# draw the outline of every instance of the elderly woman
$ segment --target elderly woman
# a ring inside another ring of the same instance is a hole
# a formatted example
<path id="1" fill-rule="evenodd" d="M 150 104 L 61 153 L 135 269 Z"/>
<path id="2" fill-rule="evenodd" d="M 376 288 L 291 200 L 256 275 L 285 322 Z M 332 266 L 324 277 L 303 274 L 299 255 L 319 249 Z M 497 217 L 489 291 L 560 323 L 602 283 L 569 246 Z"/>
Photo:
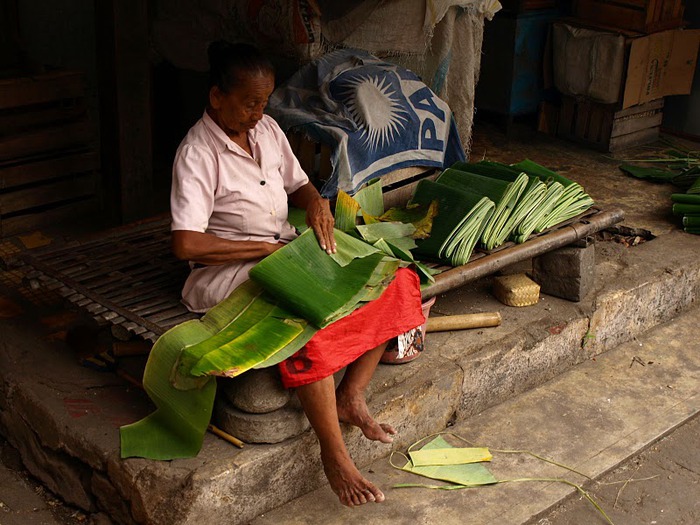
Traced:
<path id="1" fill-rule="evenodd" d="M 334 221 L 328 201 L 322 198 L 301 169 L 282 131 L 273 119 L 263 113 L 274 86 L 275 76 L 271 63 L 252 46 L 217 42 L 209 47 L 210 77 L 209 103 L 202 117 L 190 130 L 178 149 L 174 163 L 171 202 L 173 251 L 177 257 L 189 261 L 192 269 L 183 289 L 183 301 L 190 310 L 203 313 L 228 296 L 231 291 L 248 279 L 248 270 L 260 260 L 296 237 L 296 230 L 287 222 L 288 200 L 306 211 L 306 222 L 312 228 L 322 249 L 329 253 L 335 252 Z M 367 438 L 390 444 L 395 430 L 391 425 L 378 423 L 370 416 L 365 400 L 365 391 L 389 339 L 422 323 L 424 319 L 420 306 L 419 281 L 413 270 L 401 269 L 379 299 L 369 303 L 317 333 L 297 354 L 279 365 L 283 384 L 289 388 L 294 387 L 304 410 L 320 442 L 322 463 L 330 485 L 343 504 L 350 506 L 385 500 L 383 493 L 359 472 L 349 455 L 342 437 L 339 420 L 359 427 Z M 336 391 L 333 374 L 346 366 L 347 370 Z"/>

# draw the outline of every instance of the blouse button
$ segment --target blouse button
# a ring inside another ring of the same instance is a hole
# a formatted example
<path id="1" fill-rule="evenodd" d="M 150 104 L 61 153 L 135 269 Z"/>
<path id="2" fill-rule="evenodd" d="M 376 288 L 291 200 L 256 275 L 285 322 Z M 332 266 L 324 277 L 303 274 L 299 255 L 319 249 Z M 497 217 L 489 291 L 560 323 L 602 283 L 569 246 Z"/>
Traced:
<path id="1" fill-rule="evenodd" d="M 261 182 L 260 180 L 260 185 L 263 186 L 267 183 L 265 182 L 267 181 L 263 180 Z"/>
<path id="2" fill-rule="evenodd" d="M 275 234 L 274 237 L 275 240 L 279 240 L 280 238 L 280 234 Z"/>

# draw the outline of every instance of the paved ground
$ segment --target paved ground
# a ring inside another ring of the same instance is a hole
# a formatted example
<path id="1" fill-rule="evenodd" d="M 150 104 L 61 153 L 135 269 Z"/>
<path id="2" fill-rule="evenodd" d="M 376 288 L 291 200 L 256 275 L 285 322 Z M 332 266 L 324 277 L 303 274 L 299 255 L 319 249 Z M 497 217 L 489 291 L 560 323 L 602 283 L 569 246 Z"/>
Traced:
<path id="1" fill-rule="evenodd" d="M 499 480 L 522 478 L 561 478 L 590 490 L 615 525 L 698 523 L 700 463 L 697 415 L 700 411 L 700 354 L 696 331 L 700 311 L 697 307 L 614 349 L 574 367 L 538 387 L 491 408 L 448 429 L 475 444 L 497 450 L 526 450 L 545 456 L 593 478 L 589 479 L 522 454 L 495 453 L 488 467 Z M 340 508 L 328 487 L 321 488 L 253 520 L 253 525 L 285 525 L 355 524 L 360 517 L 373 525 L 397 524 L 440 525 L 518 525 L 547 524 L 547 518 L 557 525 L 595 525 L 607 523 L 587 502 L 578 502 L 577 489 L 559 482 L 533 481 L 501 484 L 467 490 L 393 489 L 396 483 L 438 483 L 393 469 L 385 459 L 373 462 L 363 473 L 384 489 L 388 499 L 381 505 L 372 504 L 359 510 Z M 567 498 L 578 504 L 569 512 L 548 518 L 548 513 Z M 652 486 L 646 481 L 630 481 L 622 491 L 625 480 L 652 478 Z M 679 427 L 669 440 L 657 441 Z M 623 480 L 622 486 L 604 484 Z"/>
<path id="2" fill-rule="evenodd" d="M 89 522 L 88 517 L 80 511 L 69 507 L 45 489 L 43 485 L 27 473 L 22 464 L 17 452 L 0 436 L 0 525 L 74 525 L 85 524 Z"/>
<path id="3" fill-rule="evenodd" d="M 697 416 L 642 452 L 598 480 L 590 490 L 590 494 L 603 506 L 616 525 L 695 525 L 700 523 L 700 420 Z M 537 525 L 596 525 L 606 523 L 584 498 L 576 496 L 546 516 L 532 522 Z"/>

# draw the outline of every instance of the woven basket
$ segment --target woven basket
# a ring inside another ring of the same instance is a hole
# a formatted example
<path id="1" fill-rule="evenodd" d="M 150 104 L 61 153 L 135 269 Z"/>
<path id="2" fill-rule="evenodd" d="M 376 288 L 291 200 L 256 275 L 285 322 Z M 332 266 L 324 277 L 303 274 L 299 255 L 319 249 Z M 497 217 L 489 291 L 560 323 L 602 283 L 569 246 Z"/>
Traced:
<path id="1" fill-rule="evenodd" d="M 538 303 L 539 299 L 540 286 L 524 274 L 513 274 L 494 278 L 493 288 L 493 292 L 496 298 L 506 305 L 520 307 L 533 305 Z"/>

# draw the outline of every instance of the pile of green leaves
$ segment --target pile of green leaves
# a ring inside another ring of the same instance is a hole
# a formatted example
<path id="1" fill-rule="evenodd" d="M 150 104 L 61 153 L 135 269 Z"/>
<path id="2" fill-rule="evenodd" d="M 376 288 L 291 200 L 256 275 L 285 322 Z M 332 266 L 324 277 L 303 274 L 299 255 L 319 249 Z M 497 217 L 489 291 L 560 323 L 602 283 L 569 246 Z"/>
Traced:
<path id="1" fill-rule="evenodd" d="M 525 242 L 532 233 L 539 233 L 546 229 L 583 213 L 593 205 L 593 201 L 580 185 L 530 160 L 525 160 L 517 164 L 511 165 L 490 161 L 483 161 L 475 163 L 458 162 L 440 174 L 435 182 L 420 181 L 411 202 L 424 205 L 432 201 L 438 201 L 438 214 L 433 220 L 433 229 L 429 239 L 418 242 L 416 253 L 456 266 L 467 263 L 474 248 L 478 246 L 489 250 L 500 246 L 508 240 L 518 243 Z"/>
<path id="2" fill-rule="evenodd" d="M 682 216 L 682 222 L 685 232 L 693 234 L 700 234 L 700 177 L 698 177 L 685 193 L 675 193 L 671 196 L 673 203 L 673 214 Z"/>
<path id="3" fill-rule="evenodd" d="M 628 160 L 619 167 L 623 172 L 634 177 L 660 183 L 670 183 L 682 190 L 686 189 L 685 193 L 678 192 L 672 195 L 672 208 L 674 215 L 680 216 L 684 230 L 688 233 L 700 234 L 700 153 L 666 141 L 672 147 L 656 156 Z"/>

